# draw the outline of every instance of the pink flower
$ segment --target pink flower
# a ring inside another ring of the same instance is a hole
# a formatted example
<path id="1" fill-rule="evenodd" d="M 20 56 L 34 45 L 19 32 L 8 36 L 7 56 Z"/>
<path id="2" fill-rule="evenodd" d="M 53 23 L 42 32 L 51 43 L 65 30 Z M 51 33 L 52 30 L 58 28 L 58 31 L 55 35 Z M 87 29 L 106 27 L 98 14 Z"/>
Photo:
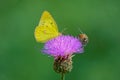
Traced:
<path id="1" fill-rule="evenodd" d="M 66 35 L 68 36 L 62 35 L 60 36 L 48 41 L 49 42 L 46 42 L 44 47 L 43 52 L 50 55 L 55 57 L 60 56 L 64 56 L 71 55 L 75 53 L 82 53 L 83 51 L 83 47 L 81 46 L 83 46 L 79 39 L 72 36 Z"/>

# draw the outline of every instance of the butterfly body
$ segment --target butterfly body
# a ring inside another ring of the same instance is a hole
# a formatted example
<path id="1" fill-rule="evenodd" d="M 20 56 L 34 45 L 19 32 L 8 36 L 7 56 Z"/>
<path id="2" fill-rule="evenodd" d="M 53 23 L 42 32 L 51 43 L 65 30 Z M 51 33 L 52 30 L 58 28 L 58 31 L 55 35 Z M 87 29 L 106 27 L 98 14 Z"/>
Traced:
<path id="1" fill-rule="evenodd" d="M 37 42 L 42 42 L 43 43 L 58 36 L 61 34 L 59 33 L 58 28 L 56 23 L 48 11 L 44 11 L 40 19 L 40 21 L 38 25 L 35 29 L 34 35 Z"/>

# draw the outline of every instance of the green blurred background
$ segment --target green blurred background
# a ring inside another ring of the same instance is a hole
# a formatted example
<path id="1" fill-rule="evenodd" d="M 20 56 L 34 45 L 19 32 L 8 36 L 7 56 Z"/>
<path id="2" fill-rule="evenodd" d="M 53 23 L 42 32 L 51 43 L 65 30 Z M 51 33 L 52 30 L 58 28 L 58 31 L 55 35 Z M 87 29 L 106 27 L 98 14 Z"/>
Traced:
<path id="1" fill-rule="evenodd" d="M 120 1 L 118 0 L 0 0 L 0 80 L 60 80 L 60 75 L 54 72 L 52 66 L 53 68 L 53 58 L 40 52 L 40 48 L 41 50 L 43 46 L 43 44 L 37 43 L 34 38 L 34 30 L 37 25 L 39 21 L 39 19 L 43 11 L 46 10 L 50 12 L 59 26 L 59 30 L 61 31 L 66 28 L 64 32 L 65 34 L 69 34 L 75 36 L 76 36 L 81 32 L 77 29 L 79 28 L 88 35 L 89 39 L 89 43 L 85 48 L 85 52 L 82 54 L 78 54 L 74 57 L 73 58 L 74 63 L 73 64 L 73 69 L 71 73 L 66 74 L 66 80 L 120 80 L 120 46 L 119 48 L 120 42 L 120 7 Z"/>

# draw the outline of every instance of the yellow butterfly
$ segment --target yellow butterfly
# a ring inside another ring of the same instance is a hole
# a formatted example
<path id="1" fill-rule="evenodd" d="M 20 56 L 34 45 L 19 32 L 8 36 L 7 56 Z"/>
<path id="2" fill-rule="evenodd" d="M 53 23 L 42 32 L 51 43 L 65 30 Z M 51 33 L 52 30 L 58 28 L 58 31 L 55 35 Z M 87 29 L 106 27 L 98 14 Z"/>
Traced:
<path id="1" fill-rule="evenodd" d="M 35 38 L 37 42 L 43 42 L 43 43 L 47 41 L 60 35 L 62 34 L 60 32 L 59 34 L 58 28 L 56 23 L 48 11 L 44 11 L 41 17 L 40 21 L 38 25 L 35 29 L 34 36 L 35 34 Z"/>

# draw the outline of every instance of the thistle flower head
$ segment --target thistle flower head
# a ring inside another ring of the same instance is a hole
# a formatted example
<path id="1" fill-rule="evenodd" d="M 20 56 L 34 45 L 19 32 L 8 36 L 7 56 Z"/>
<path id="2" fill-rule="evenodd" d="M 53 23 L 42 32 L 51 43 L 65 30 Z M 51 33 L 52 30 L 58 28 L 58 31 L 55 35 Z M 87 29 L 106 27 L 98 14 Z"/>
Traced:
<path id="1" fill-rule="evenodd" d="M 50 55 L 55 57 L 58 56 L 63 56 L 72 55 L 74 53 L 82 53 L 83 52 L 82 43 L 79 41 L 80 40 L 72 36 L 66 35 L 68 36 L 62 35 L 60 36 L 59 36 L 51 40 L 50 39 L 47 43 L 46 41 L 43 52 Z"/>

